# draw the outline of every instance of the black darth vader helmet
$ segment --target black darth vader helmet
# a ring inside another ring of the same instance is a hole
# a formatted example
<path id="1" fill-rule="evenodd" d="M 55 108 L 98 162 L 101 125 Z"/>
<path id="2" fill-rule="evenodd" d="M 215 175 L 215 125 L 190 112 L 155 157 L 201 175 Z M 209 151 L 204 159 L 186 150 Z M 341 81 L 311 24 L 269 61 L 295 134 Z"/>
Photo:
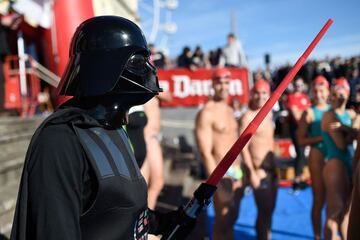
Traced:
<path id="1" fill-rule="evenodd" d="M 149 63 L 149 52 L 145 38 L 140 28 L 134 23 L 124 18 L 116 16 L 98 16 L 85 21 L 78 27 L 71 41 L 68 65 L 61 79 L 58 89 L 59 95 L 72 96 L 76 98 L 89 98 L 107 96 L 114 96 L 125 95 L 129 106 L 143 104 L 161 91 L 156 74 L 156 68 Z"/>

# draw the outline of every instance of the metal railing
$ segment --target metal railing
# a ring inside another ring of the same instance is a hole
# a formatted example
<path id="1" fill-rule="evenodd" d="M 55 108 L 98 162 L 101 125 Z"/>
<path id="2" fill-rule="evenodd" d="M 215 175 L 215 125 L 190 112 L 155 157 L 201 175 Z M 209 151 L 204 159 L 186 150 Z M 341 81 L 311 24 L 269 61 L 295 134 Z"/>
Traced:
<path id="1" fill-rule="evenodd" d="M 23 116 L 29 117 L 33 116 L 40 103 L 38 97 L 41 92 L 40 83 L 41 80 L 56 88 L 60 81 L 60 77 L 55 74 L 41 64 L 29 55 L 24 53 L 22 56 L 12 55 L 7 56 L 3 65 L 5 81 L 5 108 L 10 109 L 15 109 Z M 19 66 L 26 66 L 22 68 Z"/>

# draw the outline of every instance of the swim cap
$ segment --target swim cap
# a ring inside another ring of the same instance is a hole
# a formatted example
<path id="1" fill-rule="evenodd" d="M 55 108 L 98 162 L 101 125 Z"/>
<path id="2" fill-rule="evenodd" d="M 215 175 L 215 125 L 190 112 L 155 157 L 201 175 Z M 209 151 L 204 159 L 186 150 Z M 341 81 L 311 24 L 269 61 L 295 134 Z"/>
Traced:
<path id="1" fill-rule="evenodd" d="M 261 89 L 266 91 L 266 92 L 270 93 L 270 86 L 268 82 L 268 81 L 261 79 L 257 80 L 256 80 L 252 89 L 252 93 L 253 92 L 256 90 L 261 90 Z"/>
<path id="2" fill-rule="evenodd" d="M 346 78 L 342 77 L 341 77 L 337 79 L 335 79 L 333 89 L 336 90 L 341 88 L 345 89 L 345 90 L 348 96 L 350 93 L 350 87 L 348 82 Z"/>
<path id="3" fill-rule="evenodd" d="M 221 78 L 229 78 L 231 77 L 231 73 L 228 69 L 224 68 L 219 68 L 215 70 L 214 69 L 212 76 L 212 78 L 213 80 Z"/>
<path id="4" fill-rule="evenodd" d="M 329 88 L 329 83 L 325 77 L 321 75 L 320 75 L 316 77 L 313 82 L 313 86 L 323 85 L 324 86 L 327 88 Z"/>

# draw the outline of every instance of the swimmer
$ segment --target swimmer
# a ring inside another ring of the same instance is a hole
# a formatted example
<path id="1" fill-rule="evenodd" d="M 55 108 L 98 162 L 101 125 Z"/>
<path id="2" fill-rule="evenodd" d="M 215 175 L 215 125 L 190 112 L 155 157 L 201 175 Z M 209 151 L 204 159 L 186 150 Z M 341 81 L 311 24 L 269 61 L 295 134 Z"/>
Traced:
<path id="1" fill-rule="evenodd" d="M 321 133 L 321 120 L 324 113 L 329 110 L 330 107 L 327 102 L 329 95 L 329 83 L 321 74 L 314 79 L 312 87 L 312 94 L 314 102 L 313 106 L 304 111 L 299 122 L 298 133 L 298 141 L 303 147 L 310 146 L 310 150 L 308 158 L 308 163 L 311 176 L 311 181 L 313 197 L 311 216 L 314 235 L 314 240 L 321 240 L 321 234 L 322 224 L 321 215 L 325 200 L 325 187 L 322 174 L 325 163 L 326 150 Z"/>
<path id="2" fill-rule="evenodd" d="M 271 229 L 272 215 L 275 207 L 276 201 L 278 183 L 276 173 L 276 168 L 273 150 L 274 146 L 274 125 L 272 121 L 272 114 L 268 114 L 248 143 L 244 148 L 241 153 L 245 168 L 247 183 L 250 183 L 254 191 L 255 202 L 258 209 L 258 213 L 256 223 L 256 227 L 257 239 L 271 239 Z M 248 111 L 244 114 L 240 120 L 240 126 L 241 132 L 245 129 L 268 99 L 270 96 L 270 87 L 268 82 L 260 79 L 256 81 L 251 92 L 251 98 Z"/>
<path id="3" fill-rule="evenodd" d="M 229 95 L 229 87 L 231 74 L 227 69 L 219 68 L 214 71 L 212 78 L 212 86 L 215 94 L 209 100 L 198 114 L 196 118 L 195 133 L 198 146 L 205 168 L 206 174 L 209 176 L 213 171 L 229 149 L 238 138 L 238 125 L 232 108 L 227 103 Z M 230 169 L 222 180 L 218 183 L 218 189 L 215 193 L 214 197 L 215 217 L 215 221 L 213 231 L 213 239 L 217 240 L 221 239 L 228 240 L 234 239 L 233 225 L 234 225 L 238 216 L 240 199 L 242 194 L 240 160 L 234 162 Z"/>
<path id="4" fill-rule="evenodd" d="M 338 232 L 341 239 L 347 239 L 347 232 L 349 212 L 349 207 L 351 188 L 352 166 L 352 155 L 353 151 L 352 146 L 353 141 L 357 134 L 358 130 L 352 127 L 354 122 L 355 124 L 358 115 L 352 110 L 345 109 L 350 92 L 350 88 L 346 79 L 342 78 L 335 81 L 331 91 L 331 102 L 332 108 L 328 111 L 324 113 L 321 123 L 322 135 L 325 146 L 327 150 L 326 157 L 326 163 L 323 171 L 323 175 L 326 191 L 326 198 L 327 206 L 325 230 L 325 239 L 338 239 Z"/>

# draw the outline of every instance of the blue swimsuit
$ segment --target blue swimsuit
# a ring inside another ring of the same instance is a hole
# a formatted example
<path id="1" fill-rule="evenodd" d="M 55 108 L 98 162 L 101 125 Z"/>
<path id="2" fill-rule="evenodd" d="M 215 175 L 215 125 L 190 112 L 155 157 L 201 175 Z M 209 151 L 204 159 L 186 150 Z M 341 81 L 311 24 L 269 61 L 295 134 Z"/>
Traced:
<path id="1" fill-rule="evenodd" d="M 330 160 L 335 158 L 343 162 L 350 177 L 351 175 L 352 177 L 352 160 L 353 148 L 352 144 L 348 144 L 350 145 L 344 150 L 339 149 L 331 137 L 327 132 L 322 132 L 323 140 L 327 150 L 326 160 Z M 342 115 L 335 113 L 338 119 L 342 124 L 347 126 L 350 127 L 352 126 L 352 120 L 349 114 L 345 111 Z"/>
<path id="2" fill-rule="evenodd" d="M 329 106 L 325 107 L 327 108 L 321 109 L 318 108 L 314 106 L 310 108 L 313 112 L 314 116 L 314 121 L 309 125 L 308 132 L 309 136 L 314 137 L 323 135 L 322 134 L 321 125 L 321 121 L 324 113 L 329 110 L 330 107 Z M 323 141 L 312 145 L 312 147 L 317 148 L 322 154 L 325 157 L 327 153 L 326 151 L 326 147 Z"/>

